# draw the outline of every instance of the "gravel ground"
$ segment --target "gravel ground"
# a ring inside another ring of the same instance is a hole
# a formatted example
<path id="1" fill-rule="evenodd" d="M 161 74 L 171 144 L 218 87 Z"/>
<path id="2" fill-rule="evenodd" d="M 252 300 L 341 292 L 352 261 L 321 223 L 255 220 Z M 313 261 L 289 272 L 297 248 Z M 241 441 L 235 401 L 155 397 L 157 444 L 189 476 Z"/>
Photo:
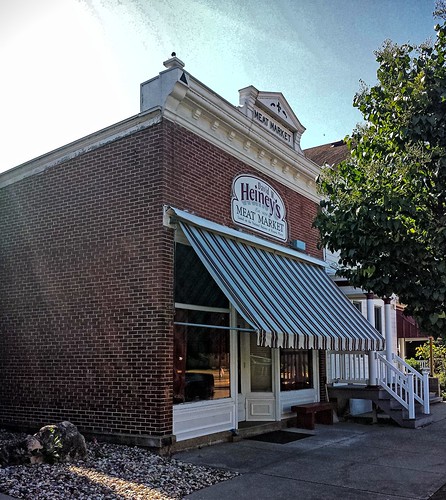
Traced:
<path id="1" fill-rule="evenodd" d="M 232 472 L 184 463 L 173 459 L 161 457 L 141 448 L 91 442 L 87 443 L 88 453 L 85 459 L 67 463 L 52 465 L 47 464 L 0 467 L 0 492 L 7 494 L 19 499 L 36 500 L 54 499 L 99 500 L 129 499 L 133 500 L 152 499 L 161 500 L 180 499 L 196 490 L 230 479 L 236 475 Z M 8 432 L 0 429 L 0 447 L 7 442 L 23 438 L 27 435 Z"/>

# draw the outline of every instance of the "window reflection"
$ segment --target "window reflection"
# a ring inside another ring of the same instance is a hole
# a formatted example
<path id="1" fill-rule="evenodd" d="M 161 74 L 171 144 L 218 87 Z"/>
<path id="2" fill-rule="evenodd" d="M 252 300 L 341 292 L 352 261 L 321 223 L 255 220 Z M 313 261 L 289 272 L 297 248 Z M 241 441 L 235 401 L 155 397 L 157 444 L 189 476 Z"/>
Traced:
<path id="1" fill-rule="evenodd" d="M 312 355 L 312 351 L 296 349 L 280 349 L 280 364 L 281 368 L 280 373 L 280 379 L 281 391 L 287 391 L 313 388 L 313 376 Z"/>
<path id="2" fill-rule="evenodd" d="M 250 357 L 251 379 L 251 392 L 272 392 L 272 369 L 271 348 L 258 346 L 256 335 L 252 334 L 250 336 Z"/>
<path id="3" fill-rule="evenodd" d="M 224 308 L 228 308 L 229 304 L 228 300 L 218 286 L 200 260 L 193 248 L 187 245 L 177 243 L 175 247 L 175 303 L 192 304 L 198 306 L 202 306 Z"/>
<path id="4" fill-rule="evenodd" d="M 229 330 L 195 326 L 175 325 L 174 368 L 174 384 L 173 388 L 174 404 L 196 401 L 218 399 L 230 397 L 230 379 Z M 217 326 L 229 326 L 229 314 L 177 309 L 175 318 L 175 322 L 201 324 Z"/>

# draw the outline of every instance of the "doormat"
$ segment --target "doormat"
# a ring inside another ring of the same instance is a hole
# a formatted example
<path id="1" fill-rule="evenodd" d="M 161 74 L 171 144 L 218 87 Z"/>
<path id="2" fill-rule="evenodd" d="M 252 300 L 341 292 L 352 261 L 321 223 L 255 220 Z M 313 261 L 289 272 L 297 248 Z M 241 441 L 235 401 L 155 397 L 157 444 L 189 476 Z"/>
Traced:
<path id="1" fill-rule="evenodd" d="M 247 438 L 245 439 L 272 443 L 279 444 L 285 444 L 313 436 L 310 434 L 298 433 L 279 430 Z"/>

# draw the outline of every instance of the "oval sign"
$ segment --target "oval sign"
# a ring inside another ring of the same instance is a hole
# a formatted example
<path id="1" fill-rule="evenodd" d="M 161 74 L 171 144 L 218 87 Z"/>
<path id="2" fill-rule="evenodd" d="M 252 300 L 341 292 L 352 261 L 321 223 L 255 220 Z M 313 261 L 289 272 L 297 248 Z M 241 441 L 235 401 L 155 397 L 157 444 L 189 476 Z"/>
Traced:
<path id="1" fill-rule="evenodd" d="M 278 239 L 282 241 L 287 241 L 288 233 L 285 204 L 280 196 L 274 188 L 262 180 L 252 175 L 239 175 L 234 180 L 232 186 L 232 191 L 231 210 L 232 220 L 237 224 Z"/>

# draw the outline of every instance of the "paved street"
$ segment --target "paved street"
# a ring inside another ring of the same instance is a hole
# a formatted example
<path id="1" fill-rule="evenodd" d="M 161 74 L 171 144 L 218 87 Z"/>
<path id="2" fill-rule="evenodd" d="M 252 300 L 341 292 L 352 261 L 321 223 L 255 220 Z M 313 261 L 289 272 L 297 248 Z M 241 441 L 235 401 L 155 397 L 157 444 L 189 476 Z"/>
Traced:
<path id="1" fill-rule="evenodd" d="M 188 462 L 229 469 L 241 473 L 236 478 L 196 492 L 186 497 L 191 500 L 245 499 L 272 500 L 300 498 L 305 500 L 338 499 L 354 500 L 363 499 L 377 500 L 392 499 L 430 499 L 446 482 L 446 402 L 431 407 L 435 422 L 424 428 L 413 430 L 384 424 L 370 425 L 347 423 L 338 423 L 332 426 L 317 425 L 315 431 L 304 431 L 300 429 L 289 429 L 290 432 L 309 433 L 311 437 L 285 444 L 278 444 L 249 440 L 218 445 L 176 454 L 175 458 Z M 439 492 L 433 499 L 438 500 L 446 499 L 446 494 Z"/>

